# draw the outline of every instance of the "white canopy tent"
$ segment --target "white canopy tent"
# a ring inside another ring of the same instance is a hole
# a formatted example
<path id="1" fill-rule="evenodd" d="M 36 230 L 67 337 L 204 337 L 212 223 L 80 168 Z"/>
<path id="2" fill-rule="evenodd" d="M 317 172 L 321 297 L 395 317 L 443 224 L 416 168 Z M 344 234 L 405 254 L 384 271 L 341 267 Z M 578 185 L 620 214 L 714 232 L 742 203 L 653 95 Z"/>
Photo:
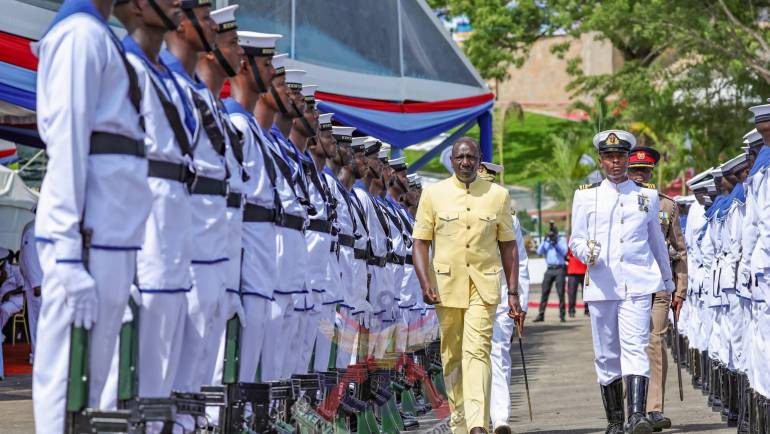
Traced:
<path id="1" fill-rule="evenodd" d="M 22 232 L 26 225 L 35 218 L 34 210 L 37 204 L 38 194 L 28 188 L 17 172 L 0 165 L 0 248 L 16 251 L 20 250 Z"/>

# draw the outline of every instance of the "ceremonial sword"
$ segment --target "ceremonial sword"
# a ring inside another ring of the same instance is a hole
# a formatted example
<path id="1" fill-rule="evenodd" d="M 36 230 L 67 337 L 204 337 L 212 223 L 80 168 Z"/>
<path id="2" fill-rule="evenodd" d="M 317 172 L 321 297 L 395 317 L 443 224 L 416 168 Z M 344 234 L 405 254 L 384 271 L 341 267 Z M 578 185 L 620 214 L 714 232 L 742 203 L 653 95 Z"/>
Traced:
<path id="1" fill-rule="evenodd" d="M 514 324 L 516 328 L 521 358 L 524 377 L 527 400 L 528 404 L 529 416 L 531 422 L 533 421 L 533 417 L 531 400 L 527 374 L 525 358 L 523 348 L 522 336 L 522 332 L 520 327 L 518 323 L 514 319 Z M 513 334 L 511 337 L 511 344 L 513 340 Z"/>

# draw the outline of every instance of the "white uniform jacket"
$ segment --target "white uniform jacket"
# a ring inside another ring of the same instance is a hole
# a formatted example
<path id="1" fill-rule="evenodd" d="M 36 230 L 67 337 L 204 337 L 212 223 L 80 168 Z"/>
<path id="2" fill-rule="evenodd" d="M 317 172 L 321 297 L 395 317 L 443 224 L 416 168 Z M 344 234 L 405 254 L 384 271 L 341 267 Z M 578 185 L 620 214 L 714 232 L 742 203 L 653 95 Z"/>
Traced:
<path id="1" fill-rule="evenodd" d="M 622 300 L 630 296 L 638 296 L 655 293 L 665 288 L 670 293 L 674 288 L 666 244 L 661 231 L 658 217 L 659 209 L 658 191 L 639 186 L 630 180 L 617 184 L 605 180 L 600 183 L 576 190 L 573 203 L 573 231 L 569 246 L 577 258 L 588 265 L 589 254 L 588 240 L 595 240 L 601 245 L 595 264 L 589 266 L 586 274 L 585 301 Z"/>

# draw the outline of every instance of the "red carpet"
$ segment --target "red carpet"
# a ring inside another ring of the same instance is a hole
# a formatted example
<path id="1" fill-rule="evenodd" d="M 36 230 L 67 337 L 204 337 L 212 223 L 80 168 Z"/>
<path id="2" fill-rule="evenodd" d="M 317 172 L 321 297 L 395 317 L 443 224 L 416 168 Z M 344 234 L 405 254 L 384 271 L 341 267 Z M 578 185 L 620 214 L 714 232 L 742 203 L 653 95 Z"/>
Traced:
<path id="1" fill-rule="evenodd" d="M 3 344 L 3 359 L 5 376 L 32 374 L 32 367 L 29 363 L 30 345 L 26 343 L 18 343 L 14 346 L 7 344 Z"/>

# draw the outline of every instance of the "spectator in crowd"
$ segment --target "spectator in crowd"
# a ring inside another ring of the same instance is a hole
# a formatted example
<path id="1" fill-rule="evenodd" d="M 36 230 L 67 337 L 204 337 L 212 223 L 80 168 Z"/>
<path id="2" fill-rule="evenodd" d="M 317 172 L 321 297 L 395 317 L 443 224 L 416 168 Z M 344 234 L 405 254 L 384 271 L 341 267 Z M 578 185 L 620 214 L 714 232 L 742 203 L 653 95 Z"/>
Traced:
<path id="1" fill-rule="evenodd" d="M 24 283 L 18 266 L 11 264 L 14 254 L 3 249 L 0 254 L 7 252 L 0 260 L 0 327 L 4 327 L 9 319 L 23 308 L 23 287 Z"/>
<path id="2" fill-rule="evenodd" d="M 580 286 L 582 294 L 585 275 L 587 266 L 583 263 L 572 254 L 571 250 L 568 250 L 567 259 L 567 274 L 568 304 L 568 313 L 570 318 L 574 318 L 576 310 L 578 285 Z M 584 316 L 590 316 L 587 303 L 584 302 Z"/>
<path id="3" fill-rule="evenodd" d="M 559 298 L 559 307 L 560 321 L 565 323 L 565 298 L 566 256 L 568 248 L 565 238 L 558 233 L 555 223 L 551 220 L 549 232 L 537 250 L 538 255 L 545 257 L 547 266 L 547 270 L 543 278 L 541 300 L 539 307 L 539 312 L 534 322 L 540 322 L 544 321 L 544 316 L 552 286 L 555 284 L 557 293 Z"/>

